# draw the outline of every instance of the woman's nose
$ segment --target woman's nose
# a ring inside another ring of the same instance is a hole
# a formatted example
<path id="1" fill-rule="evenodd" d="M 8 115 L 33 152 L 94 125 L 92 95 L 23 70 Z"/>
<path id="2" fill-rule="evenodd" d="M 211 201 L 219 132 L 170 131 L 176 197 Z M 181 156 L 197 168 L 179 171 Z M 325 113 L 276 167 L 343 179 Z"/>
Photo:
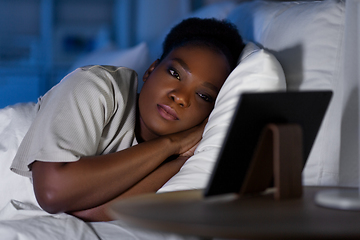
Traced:
<path id="1" fill-rule="evenodd" d="M 189 98 L 185 92 L 183 91 L 178 90 L 174 90 L 169 93 L 169 98 L 172 100 L 181 107 L 188 107 L 190 104 Z"/>

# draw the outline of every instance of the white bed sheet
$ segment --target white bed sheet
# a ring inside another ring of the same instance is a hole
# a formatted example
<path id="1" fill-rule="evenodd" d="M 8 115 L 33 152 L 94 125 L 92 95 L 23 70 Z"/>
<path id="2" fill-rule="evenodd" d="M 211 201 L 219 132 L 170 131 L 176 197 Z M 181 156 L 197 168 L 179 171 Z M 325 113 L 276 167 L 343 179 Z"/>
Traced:
<path id="1" fill-rule="evenodd" d="M 13 200 L 0 211 L 0 239 L 13 240 L 37 240 L 41 239 L 62 240 L 113 240 L 117 239 L 126 240 L 194 240 L 198 239 L 197 237 L 183 236 L 175 234 L 136 229 L 121 221 L 99 222 L 95 222 L 87 223 L 75 217 L 64 213 L 60 214 L 49 214 L 35 206 L 31 204 L 26 204 Z"/>

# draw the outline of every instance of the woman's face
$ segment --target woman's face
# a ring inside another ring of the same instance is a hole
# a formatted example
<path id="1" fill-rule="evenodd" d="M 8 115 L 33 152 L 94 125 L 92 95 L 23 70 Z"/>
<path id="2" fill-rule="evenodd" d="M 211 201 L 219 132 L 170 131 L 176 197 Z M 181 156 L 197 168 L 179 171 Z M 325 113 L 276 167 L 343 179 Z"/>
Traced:
<path id="1" fill-rule="evenodd" d="M 208 117 L 214 106 L 215 100 L 222 85 L 230 72 L 230 67 L 224 55 L 206 47 L 196 46 L 184 46 L 175 49 L 171 52 L 160 63 L 157 61 L 153 63 L 143 77 L 144 84 L 140 93 L 139 98 L 140 135 L 145 140 L 149 140 L 156 137 L 189 129 L 201 123 Z"/>

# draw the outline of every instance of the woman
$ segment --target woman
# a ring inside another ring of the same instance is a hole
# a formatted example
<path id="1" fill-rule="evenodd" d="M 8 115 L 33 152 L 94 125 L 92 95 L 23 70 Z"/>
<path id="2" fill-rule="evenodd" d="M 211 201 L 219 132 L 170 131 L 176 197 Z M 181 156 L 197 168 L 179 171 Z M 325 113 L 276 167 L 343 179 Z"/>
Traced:
<path id="1" fill-rule="evenodd" d="M 126 68 L 109 66 L 89 66 L 78 69 L 66 77 L 38 102 L 39 112 L 25 137 L 12 164 L 12 170 L 17 173 L 32 178 L 35 194 L 39 205 L 46 211 L 51 213 L 66 212 L 88 221 L 101 221 L 110 220 L 104 211 L 108 205 L 117 199 L 143 193 L 155 192 L 180 169 L 183 164 L 193 153 L 201 137 L 207 118 L 212 110 L 218 93 L 225 80 L 235 66 L 243 46 L 241 38 L 233 25 L 218 20 L 193 18 L 185 20 L 173 28 L 165 39 L 162 56 L 151 65 L 143 76 L 144 85 L 137 99 L 136 92 L 136 72 Z"/>

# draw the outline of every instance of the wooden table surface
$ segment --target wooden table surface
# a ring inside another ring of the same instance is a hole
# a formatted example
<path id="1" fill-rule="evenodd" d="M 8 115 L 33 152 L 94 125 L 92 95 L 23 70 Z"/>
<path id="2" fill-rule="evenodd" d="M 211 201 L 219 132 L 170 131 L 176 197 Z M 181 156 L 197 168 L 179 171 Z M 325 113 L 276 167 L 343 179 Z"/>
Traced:
<path id="1" fill-rule="evenodd" d="M 232 238 L 261 239 L 360 239 L 360 212 L 329 209 L 318 206 L 314 203 L 315 194 L 319 191 L 330 188 L 318 187 L 304 187 L 303 198 L 297 199 L 275 201 L 271 193 L 264 196 L 256 196 L 238 199 L 235 195 L 230 195 L 219 198 L 204 199 L 200 190 L 174 192 L 169 193 L 145 195 L 120 201 L 110 207 L 109 212 L 115 219 L 121 219 L 134 226 L 144 228 L 188 235 L 193 235 L 207 237 Z"/>

